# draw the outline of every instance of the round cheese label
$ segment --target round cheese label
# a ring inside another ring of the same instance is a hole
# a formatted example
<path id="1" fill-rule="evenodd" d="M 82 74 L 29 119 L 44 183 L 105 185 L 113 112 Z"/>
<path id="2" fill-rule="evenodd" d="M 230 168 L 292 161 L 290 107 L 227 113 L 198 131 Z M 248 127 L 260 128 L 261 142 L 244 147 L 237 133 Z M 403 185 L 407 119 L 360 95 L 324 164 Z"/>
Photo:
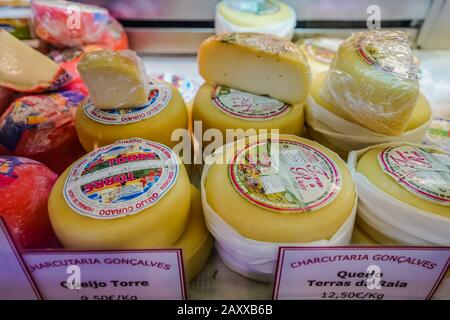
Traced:
<path id="1" fill-rule="evenodd" d="M 135 214 L 157 203 L 172 187 L 175 183 L 178 175 L 179 169 L 176 157 L 172 150 L 161 144 L 138 138 L 133 138 L 117 141 L 113 144 L 96 149 L 79 160 L 74 164 L 69 173 L 64 186 L 64 197 L 71 208 L 82 215 L 98 219 L 111 219 Z"/>
<path id="2" fill-rule="evenodd" d="M 261 1 L 231 0 L 227 0 L 226 2 L 230 7 L 234 9 L 245 13 L 249 13 L 257 15 L 266 15 L 273 14 L 279 11 L 280 7 L 278 3 L 274 1 L 270 0 Z"/>
<path id="3" fill-rule="evenodd" d="M 288 140 L 269 140 L 247 144 L 243 149 L 236 152 L 229 166 L 229 176 L 233 185 L 239 194 L 255 205 L 277 212 L 289 211 L 300 212 L 310 212 L 321 208 L 331 203 L 337 197 L 342 185 L 342 176 L 340 170 L 330 158 L 319 150 L 300 142 Z"/>
<path id="4" fill-rule="evenodd" d="M 90 99 L 84 106 L 84 113 L 91 119 L 97 122 L 112 125 L 117 125 L 138 122 L 156 115 L 157 114 L 166 108 L 172 96 L 171 88 L 167 85 L 161 82 L 154 80 L 150 81 L 150 90 L 148 98 L 148 103 L 142 106 L 135 108 L 114 109 L 110 110 L 103 110 L 95 107 L 95 106 Z"/>
<path id="5" fill-rule="evenodd" d="M 343 40 L 342 39 L 328 38 L 316 38 L 318 39 L 313 39 L 305 41 L 304 47 L 309 56 L 321 62 L 326 64 L 330 64 L 335 55 L 335 54 Z"/>
<path id="6" fill-rule="evenodd" d="M 426 147 L 404 144 L 405 145 L 392 146 L 388 147 L 378 154 L 378 160 L 383 171 L 395 180 L 404 188 L 419 197 L 438 204 L 450 206 L 450 154 L 438 151 L 438 150 Z"/>
<path id="7" fill-rule="evenodd" d="M 246 120 L 251 120 L 260 121 L 275 118 L 283 115 L 290 110 L 290 106 L 280 101 L 264 96 L 260 96 L 223 86 L 219 85 L 214 87 L 211 98 L 213 105 L 225 113 L 233 117 Z"/>

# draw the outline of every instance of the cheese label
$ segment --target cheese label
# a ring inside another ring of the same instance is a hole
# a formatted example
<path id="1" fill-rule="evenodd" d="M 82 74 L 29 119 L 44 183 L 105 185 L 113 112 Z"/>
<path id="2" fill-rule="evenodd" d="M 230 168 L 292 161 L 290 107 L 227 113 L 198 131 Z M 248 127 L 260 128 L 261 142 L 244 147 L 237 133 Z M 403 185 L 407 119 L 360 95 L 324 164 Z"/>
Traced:
<path id="1" fill-rule="evenodd" d="M 418 80 L 418 68 L 414 62 L 408 39 L 396 31 L 390 32 L 385 31 L 381 33 L 376 30 L 364 33 L 364 36 L 359 36 L 356 40 L 356 50 L 365 62 L 385 72 L 390 73 L 401 78 L 411 80 Z"/>
<path id="2" fill-rule="evenodd" d="M 277 100 L 264 96 L 260 96 L 223 86 L 219 85 L 214 87 L 211 98 L 214 106 L 225 113 L 233 117 L 246 120 L 266 120 L 278 117 L 283 115 L 289 111 L 289 105 Z"/>
<path id="3" fill-rule="evenodd" d="M 426 133 L 424 143 L 427 144 L 438 146 L 443 149 L 450 152 L 450 119 L 435 118 L 431 123 L 429 128 Z"/>
<path id="4" fill-rule="evenodd" d="M 341 39 L 334 39 L 323 38 L 319 39 L 314 39 L 305 43 L 305 48 L 308 54 L 313 57 L 317 60 L 324 63 L 329 64 L 332 60 L 339 46 L 342 41 Z"/>
<path id="5" fill-rule="evenodd" d="M 280 9 L 279 4 L 275 2 L 270 0 L 262 1 L 250 1 L 232 0 L 227 2 L 232 8 L 242 12 L 249 13 L 257 15 L 267 15 L 277 13 Z"/>
<path id="6" fill-rule="evenodd" d="M 441 153 L 434 149 L 404 144 L 406 145 L 394 146 L 388 147 L 378 154 L 378 160 L 383 171 L 398 182 L 404 188 L 421 198 L 442 205 L 450 206 L 450 154 Z"/>
<path id="7" fill-rule="evenodd" d="M 233 185 L 239 194 L 255 205 L 277 212 L 293 211 L 300 212 L 310 212 L 321 208 L 332 202 L 338 194 L 342 185 L 342 175 L 334 162 L 319 150 L 300 142 L 287 140 L 267 140 L 248 144 L 234 155 L 229 166 L 229 176 Z M 271 155 L 272 150 L 278 150 L 277 154 Z"/>
<path id="8" fill-rule="evenodd" d="M 117 125 L 138 122 L 156 115 L 166 108 L 172 96 L 171 88 L 163 83 L 155 81 L 150 81 L 150 90 L 148 98 L 148 103 L 142 106 L 135 108 L 114 109 L 106 110 L 96 108 L 90 99 L 84 106 L 83 109 L 86 115 L 91 119 L 97 122 L 112 125 Z"/>
<path id="9" fill-rule="evenodd" d="M 94 150 L 76 162 L 71 169 L 64 186 L 64 196 L 69 206 L 79 214 L 98 219 L 111 219 L 135 214 L 157 203 L 174 185 L 178 175 L 179 170 L 176 156 L 171 149 L 161 144 L 137 138 L 118 140 L 113 144 Z"/>

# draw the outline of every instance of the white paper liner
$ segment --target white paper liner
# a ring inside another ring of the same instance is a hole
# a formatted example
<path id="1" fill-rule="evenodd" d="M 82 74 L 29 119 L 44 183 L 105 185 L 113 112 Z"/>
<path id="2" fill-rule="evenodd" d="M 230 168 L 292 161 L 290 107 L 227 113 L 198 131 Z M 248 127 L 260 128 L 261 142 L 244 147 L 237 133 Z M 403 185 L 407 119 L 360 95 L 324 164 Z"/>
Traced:
<path id="1" fill-rule="evenodd" d="M 426 244 L 444 246 L 450 246 L 450 219 L 436 214 L 430 213 L 405 203 L 391 196 L 380 189 L 367 179 L 363 174 L 356 171 L 357 159 L 372 148 L 370 147 L 364 149 L 350 152 L 348 159 L 348 165 L 355 181 L 357 185 L 359 196 L 359 205 L 358 214 L 366 221 L 375 223 L 370 225 L 381 233 L 392 239 L 397 239 L 401 242 L 413 245 L 422 245 Z M 395 143 L 387 143 L 378 145 L 384 147 L 395 145 Z"/>
<path id="2" fill-rule="evenodd" d="M 208 172 L 211 165 L 205 164 L 202 174 L 201 181 L 201 189 L 202 201 L 206 224 L 209 230 L 216 240 L 216 247 L 223 261 L 228 267 L 234 271 L 252 279 L 265 282 L 272 282 L 275 272 L 278 253 L 278 248 L 282 246 L 344 246 L 350 243 L 356 214 L 357 202 L 356 198 L 351 214 L 332 237 L 328 240 L 321 240 L 305 243 L 285 243 L 263 242 L 247 238 L 241 235 L 221 218 L 211 207 L 207 201 L 205 183 Z M 217 150 L 217 154 L 222 152 L 226 146 L 223 146 Z M 205 163 L 211 163 L 206 160 Z"/>
<path id="3" fill-rule="evenodd" d="M 279 36 L 288 40 L 291 40 L 293 36 L 294 30 L 296 26 L 296 15 L 294 11 L 290 19 L 277 23 L 270 24 L 259 27 L 245 27 L 234 24 L 224 18 L 222 14 L 216 10 L 215 23 L 215 28 L 216 34 L 220 34 L 232 32 L 246 32 L 265 33 Z"/>
<path id="4" fill-rule="evenodd" d="M 359 125 L 346 120 L 338 116 L 319 105 L 310 94 L 307 101 L 306 114 L 305 118 L 308 127 L 322 136 L 333 145 L 342 150 L 348 152 L 361 149 L 373 145 L 388 142 L 402 142 L 421 143 L 431 122 L 431 118 L 423 125 L 413 130 L 408 131 L 399 136 L 389 136 L 376 133 Z"/>

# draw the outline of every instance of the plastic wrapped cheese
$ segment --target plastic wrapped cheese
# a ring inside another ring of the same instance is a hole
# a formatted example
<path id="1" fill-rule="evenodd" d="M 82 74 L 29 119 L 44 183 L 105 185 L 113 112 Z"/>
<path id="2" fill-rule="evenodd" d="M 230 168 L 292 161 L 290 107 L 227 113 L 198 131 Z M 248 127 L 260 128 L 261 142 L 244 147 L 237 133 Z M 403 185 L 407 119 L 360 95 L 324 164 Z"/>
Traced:
<path id="1" fill-rule="evenodd" d="M 286 4 L 276 0 L 250 1 L 225 0 L 218 3 L 216 7 L 215 26 L 216 33 L 220 34 L 232 32 L 252 32 L 270 34 L 278 36 L 289 40 L 292 38 L 294 30 L 296 26 L 296 14 L 294 10 Z"/>
<path id="2" fill-rule="evenodd" d="M 15 100 L 3 114 L 0 118 L 0 153 L 30 157 L 45 164 L 58 174 L 65 170 L 70 164 L 85 153 L 79 142 L 75 128 L 75 115 L 77 108 L 86 97 L 78 91 L 62 91 L 53 93 L 24 96 Z"/>
<path id="3" fill-rule="evenodd" d="M 207 158 L 201 181 L 203 207 L 208 228 L 215 238 L 218 251 L 225 263 L 233 270 L 251 278 L 263 281 L 272 281 L 279 246 L 347 245 L 350 241 L 356 210 L 356 190 L 349 171 L 343 161 L 334 153 L 314 142 L 291 135 L 279 135 L 276 139 L 262 135 L 223 146 L 213 155 Z"/>
<path id="4" fill-rule="evenodd" d="M 328 71 L 330 65 L 340 44 L 343 42 L 343 39 L 337 38 L 332 38 L 318 37 L 316 38 L 300 39 L 295 42 L 298 44 L 304 52 L 307 58 L 311 68 L 312 74 L 315 75 L 322 72 Z"/>
<path id="5" fill-rule="evenodd" d="M 191 204 L 190 183 L 185 169 L 179 158 L 167 146 L 139 138 L 132 138 L 117 141 L 113 144 L 96 149 L 78 160 L 60 176 L 52 190 L 49 200 L 49 216 L 55 232 L 63 245 L 68 248 L 77 249 L 141 249 L 158 247 L 163 248 L 172 246 L 179 238 L 187 226 Z"/>
<path id="6" fill-rule="evenodd" d="M 172 133 L 177 129 L 188 129 L 188 117 L 185 104 L 179 92 L 172 86 L 164 82 L 153 80 L 149 84 L 150 90 L 148 97 L 147 103 L 138 108 L 121 109 L 111 110 L 104 110 L 97 108 L 90 99 L 81 107 L 77 110 L 76 119 L 76 127 L 79 139 L 84 148 L 88 151 L 90 151 L 98 147 L 110 144 L 117 140 L 125 138 L 139 137 L 162 143 L 171 147 L 176 145 L 179 141 L 172 141 Z"/>
<path id="7" fill-rule="evenodd" d="M 355 33 L 341 44 L 331 64 L 323 90 L 324 97 L 338 108 L 355 122 L 377 133 L 394 136 L 402 134 L 413 111 L 419 92 L 418 72 L 406 34 L 400 31 L 382 30 L 370 30 L 363 32 Z"/>
<path id="8" fill-rule="evenodd" d="M 0 28 L 0 86 L 21 92 L 34 92 L 51 91 L 60 88 L 70 80 L 69 74 L 61 67 L 56 63 L 44 55 L 25 44 L 4 30 Z"/>
<path id="9" fill-rule="evenodd" d="M 85 53 L 79 62 L 77 67 L 82 79 L 88 88 L 91 100 L 98 109 L 111 109 L 134 108 L 144 105 L 147 101 L 149 89 L 148 80 L 143 63 L 135 52 L 129 50 L 119 51 L 100 50 Z"/>
<path id="10" fill-rule="evenodd" d="M 18 157 L 0 156 L 0 192 L 1 196 L 0 207 L 0 215 L 4 220 L 14 239 L 19 246 L 26 249 L 39 248 L 51 248 L 59 245 L 50 223 L 47 212 L 47 207 L 48 197 L 53 185 L 58 176 L 41 163 L 26 158 Z"/>
<path id="11" fill-rule="evenodd" d="M 301 104 L 305 101 L 309 91 L 311 82 L 311 77 L 309 65 L 301 49 L 290 41 L 272 35 L 253 33 L 229 33 L 208 38 L 201 43 L 198 53 L 198 62 L 199 72 L 205 81 L 211 84 L 218 84 L 259 95 L 267 95 L 275 99 L 291 104 Z"/>

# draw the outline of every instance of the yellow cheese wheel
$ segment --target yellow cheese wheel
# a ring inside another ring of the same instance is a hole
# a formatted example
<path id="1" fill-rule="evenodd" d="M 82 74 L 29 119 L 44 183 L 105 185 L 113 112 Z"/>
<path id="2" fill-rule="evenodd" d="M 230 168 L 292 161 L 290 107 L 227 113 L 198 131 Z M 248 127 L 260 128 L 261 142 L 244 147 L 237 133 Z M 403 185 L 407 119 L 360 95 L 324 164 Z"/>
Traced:
<path id="1" fill-rule="evenodd" d="M 213 245 L 212 237 L 205 225 L 200 192 L 195 187 L 191 185 L 191 208 L 188 223 L 186 229 L 178 240 L 174 243 L 173 247 L 182 249 L 186 276 L 187 281 L 192 281 L 200 272 L 207 262 Z"/>
<path id="2" fill-rule="evenodd" d="M 415 106 L 419 92 L 418 72 L 407 37 L 404 32 L 387 30 L 368 30 L 368 31 L 356 33 L 344 41 L 340 46 L 333 60 L 326 81 L 325 92 L 327 99 L 331 102 L 355 122 L 369 129 L 382 134 L 396 136 L 405 131 L 407 123 Z"/>
<path id="3" fill-rule="evenodd" d="M 330 141 L 327 139 L 321 134 L 316 131 L 312 130 L 312 128 L 310 127 L 306 127 L 306 131 L 311 140 L 317 141 L 318 142 L 325 147 L 328 148 L 338 154 L 341 158 L 345 160 L 348 156 L 348 152 L 336 146 Z"/>
<path id="4" fill-rule="evenodd" d="M 301 49 L 290 41 L 272 35 L 256 33 L 228 33 L 208 38 L 201 43 L 198 53 L 198 65 L 200 74 L 207 83 L 218 84 L 245 91 L 258 95 L 267 95 L 275 99 L 291 104 L 301 104 L 305 102 L 311 85 L 311 75 L 308 63 Z"/>
<path id="5" fill-rule="evenodd" d="M 178 91 L 171 85 L 161 81 L 151 80 L 151 88 L 148 104 L 140 108 L 112 110 L 102 110 L 97 108 L 89 101 L 82 107 L 78 108 L 76 115 L 75 122 L 79 140 L 86 151 L 90 151 L 101 146 L 110 144 L 117 140 L 128 138 L 137 137 L 161 143 L 173 148 L 179 141 L 172 141 L 171 136 L 173 131 L 177 129 L 188 129 L 188 116 L 186 107 L 182 97 Z"/>
<path id="6" fill-rule="evenodd" d="M 48 209 L 51 223 L 56 234 L 63 245 L 71 249 L 140 249 L 172 246 L 186 228 L 190 209 L 190 183 L 185 169 L 178 157 L 167 147 L 161 144 L 137 138 L 119 141 L 91 152 L 76 162 L 59 177 L 53 188 L 49 198 Z"/>
<path id="7" fill-rule="evenodd" d="M 427 212 L 450 218 L 450 208 L 449 204 L 450 200 L 449 188 L 450 182 L 450 154 L 440 150 L 418 145 L 408 144 L 397 144 L 389 147 L 383 146 L 375 146 L 361 156 L 357 164 L 356 170 L 366 176 L 375 186 L 388 195 L 397 199 L 402 202 Z"/>
<path id="8" fill-rule="evenodd" d="M 400 245 L 402 244 L 385 235 L 373 227 L 358 216 L 357 215 L 356 224 L 357 222 L 357 226 L 356 228 L 360 229 L 361 233 L 364 233 L 369 237 L 376 243 L 382 245 Z"/>
<path id="9" fill-rule="evenodd" d="M 258 136 L 258 140 L 245 144 L 237 142 L 238 147 L 236 152 L 226 152 L 225 162 L 215 163 L 209 168 L 204 185 L 208 202 L 212 209 L 229 225 L 244 237 L 261 241 L 272 242 L 301 243 L 331 238 L 352 212 L 356 197 L 354 184 L 346 164 L 334 153 L 315 142 L 291 135 L 279 135 L 279 141 Z M 280 157 L 272 156 L 271 152 L 279 150 Z M 278 172 L 271 164 L 280 163 Z"/>
<path id="10" fill-rule="evenodd" d="M 217 11 L 228 21 L 236 25 L 244 27 L 250 27 L 265 26 L 269 24 L 279 23 L 293 18 L 295 14 L 293 10 L 287 5 L 279 1 L 273 0 L 268 0 L 264 7 L 258 6 L 258 11 L 254 12 L 248 12 L 235 9 L 231 7 L 222 0 L 217 6 Z"/>
<path id="11" fill-rule="evenodd" d="M 378 242 L 377 242 L 365 232 L 362 228 L 357 225 L 355 225 L 353 231 L 351 240 L 351 244 L 354 245 L 378 245 Z"/>
<path id="12" fill-rule="evenodd" d="M 257 134 L 259 130 L 264 129 L 268 131 L 272 129 L 278 129 L 279 133 L 300 135 L 303 129 L 304 117 L 304 105 L 290 105 L 268 97 L 255 95 L 250 93 L 223 86 L 207 84 L 206 83 L 201 86 L 194 101 L 193 112 L 193 121 L 202 121 L 202 127 L 203 131 L 214 128 L 220 130 L 225 138 L 227 129 L 240 129 L 244 130 L 254 129 Z"/>
<path id="13" fill-rule="evenodd" d="M 326 72 L 323 72 L 316 75 L 313 80 L 311 90 L 311 96 L 317 104 L 318 104 L 334 114 L 350 122 L 354 122 L 354 120 L 344 112 L 338 108 L 332 103 L 324 99 L 322 90 L 325 82 L 326 76 Z M 431 107 L 425 96 L 421 93 L 419 93 L 418 99 L 411 116 L 407 122 L 406 127 L 406 131 L 413 130 L 421 126 L 427 122 L 431 117 Z M 331 127 L 332 127 L 332 124 L 326 124 Z"/>
<path id="14" fill-rule="evenodd" d="M 295 42 L 301 47 L 307 58 L 310 65 L 311 69 L 313 75 L 323 72 L 328 71 L 331 62 L 340 44 L 342 43 L 343 39 L 333 38 L 318 37 L 316 38 L 300 39 Z"/>

